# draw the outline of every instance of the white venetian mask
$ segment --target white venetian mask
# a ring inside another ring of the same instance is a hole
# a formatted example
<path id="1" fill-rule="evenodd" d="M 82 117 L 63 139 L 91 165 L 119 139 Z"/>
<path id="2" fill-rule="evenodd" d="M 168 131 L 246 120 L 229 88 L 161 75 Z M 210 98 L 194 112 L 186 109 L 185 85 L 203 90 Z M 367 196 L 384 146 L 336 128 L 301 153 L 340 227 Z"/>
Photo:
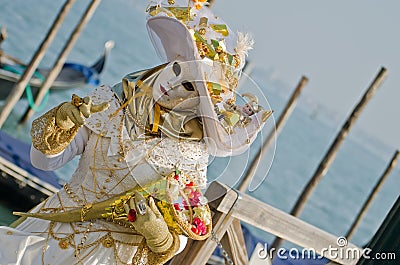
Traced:
<path id="1" fill-rule="evenodd" d="M 197 71 L 196 62 L 185 62 L 175 61 L 170 63 L 162 70 L 154 81 L 153 90 L 153 99 L 160 105 L 168 109 L 181 110 L 185 110 L 194 109 L 199 103 L 199 95 L 196 86 L 196 80 L 200 80 L 196 76 Z"/>

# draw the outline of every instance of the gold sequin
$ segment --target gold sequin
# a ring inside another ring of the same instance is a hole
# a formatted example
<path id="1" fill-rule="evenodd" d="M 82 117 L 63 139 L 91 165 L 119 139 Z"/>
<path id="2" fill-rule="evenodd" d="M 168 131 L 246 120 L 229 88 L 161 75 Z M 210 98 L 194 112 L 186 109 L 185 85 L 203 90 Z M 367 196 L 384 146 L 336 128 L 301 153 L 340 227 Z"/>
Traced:
<path id="1" fill-rule="evenodd" d="M 65 250 L 66 249 L 69 247 L 69 244 L 67 240 L 65 239 L 61 239 L 63 240 L 60 240 L 58 244 L 60 248 Z"/>

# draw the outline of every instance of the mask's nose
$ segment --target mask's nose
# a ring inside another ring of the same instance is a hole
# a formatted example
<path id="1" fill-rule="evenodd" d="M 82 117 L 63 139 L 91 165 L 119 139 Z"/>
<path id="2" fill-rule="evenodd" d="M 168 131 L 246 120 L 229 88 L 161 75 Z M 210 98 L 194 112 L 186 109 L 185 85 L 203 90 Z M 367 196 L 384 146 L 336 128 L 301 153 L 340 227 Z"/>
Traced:
<path id="1" fill-rule="evenodd" d="M 172 89 L 173 88 L 177 86 L 178 85 L 180 85 L 181 78 L 179 77 L 174 77 L 167 81 L 168 86 Z"/>

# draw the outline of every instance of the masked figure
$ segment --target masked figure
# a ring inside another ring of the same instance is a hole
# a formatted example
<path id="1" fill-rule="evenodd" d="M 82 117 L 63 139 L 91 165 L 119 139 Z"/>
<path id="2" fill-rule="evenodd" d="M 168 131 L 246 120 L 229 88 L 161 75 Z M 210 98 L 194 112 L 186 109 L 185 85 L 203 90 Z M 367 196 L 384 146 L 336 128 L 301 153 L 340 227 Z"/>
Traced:
<path id="1" fill-rule="evenodd" d="M 71 102 L 62 103 L 33 122 L 31 133 L 33 145 L 31 152 L 32 163 L 38 168 L 52 170 L 60 167 L 76 156 L 80 156 L 79 164 L 70 181 L 64 188 L 30 211 L 16 229 L 2 227 L 0 241 L 2 262 L 24 264 L 163 264 L 183 248 L 188 237 L 195 239 L 204 239 L 210 234 L 212 227 L 207 201 L 201 193 L 207 182 L 206 174 L 209 155 L 228 156 L 239 154 L 245 151 L 253 141 L 271 113 L 259 106 L 249 109 L 256 100 L 246 106 L 246 116 L 225 106 L 236 106 L 236 89 L 251 41 L 243 34 L 236 35 L 219 19 L 197 1 L 191 2 L 188 8 L 188 1 L 169 1 L 160 5 L 149 6 L 147 25 L 150 37 L 160 57 L 167 62 L 159 66 L 127 75 L 115 87 L 101 86 L 84 98 L 73 95 Z"/>

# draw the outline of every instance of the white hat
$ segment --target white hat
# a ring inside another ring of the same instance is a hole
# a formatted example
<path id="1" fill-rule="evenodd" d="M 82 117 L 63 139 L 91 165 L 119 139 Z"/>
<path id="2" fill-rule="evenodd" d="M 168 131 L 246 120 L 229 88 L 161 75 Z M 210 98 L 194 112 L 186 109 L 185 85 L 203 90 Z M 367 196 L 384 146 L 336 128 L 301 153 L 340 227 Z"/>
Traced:
<path id="1" fill-rule="evenodd" d="M 200 97 L 199 114 L 202 118 L 204 138 L 208 146 L 210 153 L 216 156 L 225 156 L 242 154 L 254 140 L 272 111 L 264 111 L 260 108 L 254 109 L 255 114 L 244 117 L 240 112 L 241 107 L 236 107 L 236 88 L 243 68 L 245 64 L 245 58 L 253 43 L 248 36 L 240 33 L 236 34 L 219 18 L 214 15 L 208 8 L 202 5 L 207 1 L 199 0 L 189 1 L 189 7 L 187 0 L 167 0 L 154 5 L 150 4 L 147 10 L 149 14 L 147 22 L 147 27 L 150 38 L 159 56 L 163 61 L 168 62 L 177 60 L 190 61 L 196 61 L 201 78 L 200 82 L 196 79 L 196 87 Z"/>

